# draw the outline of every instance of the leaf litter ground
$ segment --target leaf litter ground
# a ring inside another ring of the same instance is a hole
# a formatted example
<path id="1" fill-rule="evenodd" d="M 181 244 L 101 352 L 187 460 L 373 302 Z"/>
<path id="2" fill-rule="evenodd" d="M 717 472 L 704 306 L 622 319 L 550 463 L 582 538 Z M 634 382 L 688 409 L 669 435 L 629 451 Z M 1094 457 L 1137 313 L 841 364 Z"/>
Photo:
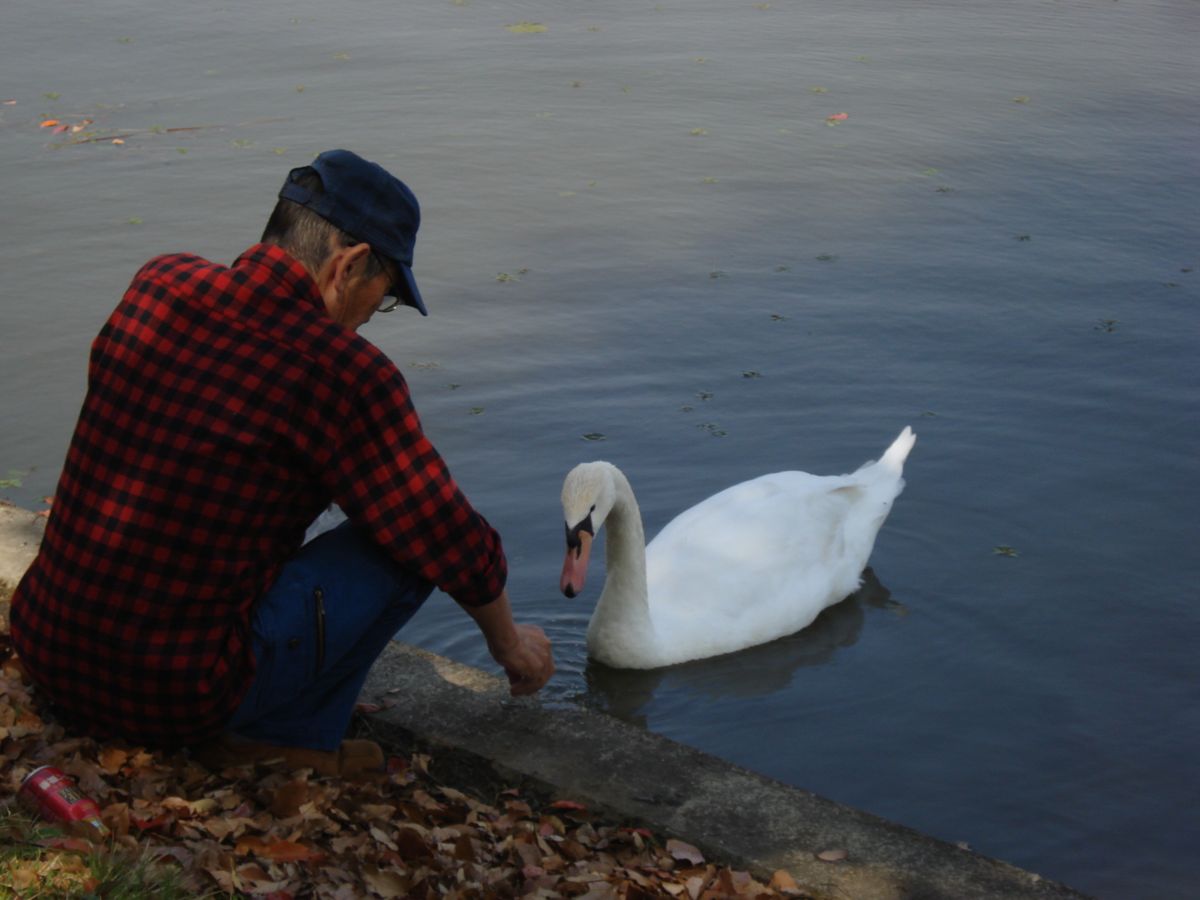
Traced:
<path id="1" fill-rule="evenodd" d="M 538 798 L 507 788 L 489 803 L 437 782 L 429 773 L 430 756 L 417 753 L 389 759 L 387 771 L 353 779 L 324 778 L 271 761 L 211 772 L 180 752 L 168 753 L 70 735 L 46 714 L 4 634 L 0 634 L 0 803 L 1 844 L 24 845 L 26 852 L 0 856 L 0 897 L 107 896 L 96 870 L 107 866 L 151 867 L 182 890 L 174 896 L 200 895 L 266 898 L 546 898 L 684 898 L 689 899 L 811 897 L 782 869 L 767 884 L 746 873 L 709 862 L 695 846 L 638 827 L 607 821 L 576 801 Z M 51 827 L 18 826 L 16 794 L 25 775 L 41 765 L 55 765 L 76 779 L 81 791 L 96 801 L 112 836 L 100 846 Z"/>

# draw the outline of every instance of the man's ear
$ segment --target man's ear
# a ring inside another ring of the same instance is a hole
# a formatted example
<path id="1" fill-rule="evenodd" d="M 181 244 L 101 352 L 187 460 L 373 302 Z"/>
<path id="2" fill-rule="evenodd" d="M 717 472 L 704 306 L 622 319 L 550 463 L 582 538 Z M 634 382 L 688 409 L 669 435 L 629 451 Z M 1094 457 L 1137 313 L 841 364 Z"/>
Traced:
<path id="1" fill-rule="evenodd" d="M 367 267 L 367 258 L 371 251 L 370 245 L 366 243 L 359 243 L 346 247 L 342 247 L 335 251 L 334 261 L 336 282 L 343 291 L 348 287 L 351 278 L 361 278 Z"/>

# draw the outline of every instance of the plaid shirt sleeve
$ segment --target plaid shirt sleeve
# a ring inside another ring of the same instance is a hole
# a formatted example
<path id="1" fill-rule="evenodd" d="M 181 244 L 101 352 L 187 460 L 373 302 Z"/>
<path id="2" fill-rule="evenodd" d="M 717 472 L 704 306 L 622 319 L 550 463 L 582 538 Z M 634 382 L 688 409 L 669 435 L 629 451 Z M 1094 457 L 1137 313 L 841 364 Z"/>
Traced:
<path id="1" fill-rule="evenodd" d="M 469 503 L 450 474 L 440 455 L 425 435 L 403 377 L 389 361 L 377 360 L 361 369 L 353 364 L 339 370 L 359 373 L 348 416 L 343 418 L 344 427 L 322 466 L 330 492 L 352 520 L 366 527 L 393 558 L 434 584 L 464 605 L 479 606 L 496 598 L 504 588 L 508 570 L 499 535 Z"/>

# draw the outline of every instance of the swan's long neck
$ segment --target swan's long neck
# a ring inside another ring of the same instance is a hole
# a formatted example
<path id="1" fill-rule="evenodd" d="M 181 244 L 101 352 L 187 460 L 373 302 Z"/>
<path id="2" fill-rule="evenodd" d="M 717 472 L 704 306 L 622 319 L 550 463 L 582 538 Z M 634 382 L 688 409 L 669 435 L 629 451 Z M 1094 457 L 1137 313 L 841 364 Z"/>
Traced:
<path id="1" fill-rule="evenodd" d="M 624 475 L 615 466 L 612 470 L 617 498 L 606 520 L 606 580 L 590 628 L 598 633 L 608 632 L 608 640 L 619 640 L 626 644 L 653 641 L 654 635 L 649 612 L 644 530 L 639 508 L 632 489 Z"/>

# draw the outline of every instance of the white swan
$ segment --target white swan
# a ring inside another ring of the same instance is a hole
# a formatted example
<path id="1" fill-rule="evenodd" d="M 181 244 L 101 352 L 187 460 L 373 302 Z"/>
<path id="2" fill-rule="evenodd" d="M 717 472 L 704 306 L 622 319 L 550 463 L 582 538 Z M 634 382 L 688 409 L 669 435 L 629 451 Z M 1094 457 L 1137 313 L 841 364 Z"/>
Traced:
<path id="1" fill-rule="evenodd" d="M 593 536 L 607 523 L 606 581 L 587 631 L 588 656 L 615 668 L 649 669 L 736 651 L 799 631 L 810 624 L 822 610 L 855 592 L 879 531 L 903 485 L 902 468 L 916 438 L 907 426 L 877 462 L 868 462 L 848 476 L 816 476 L 796 470 L 766 475 L 727 488 L 678 515 L 646 546 L 640 512 L 628 480 L 616 466 L 600 461 L 580 464 L 567 474 L 562 492 L 568 547 L 561 580 L 562 592 L 572 598 L 582 591 Z"/>

